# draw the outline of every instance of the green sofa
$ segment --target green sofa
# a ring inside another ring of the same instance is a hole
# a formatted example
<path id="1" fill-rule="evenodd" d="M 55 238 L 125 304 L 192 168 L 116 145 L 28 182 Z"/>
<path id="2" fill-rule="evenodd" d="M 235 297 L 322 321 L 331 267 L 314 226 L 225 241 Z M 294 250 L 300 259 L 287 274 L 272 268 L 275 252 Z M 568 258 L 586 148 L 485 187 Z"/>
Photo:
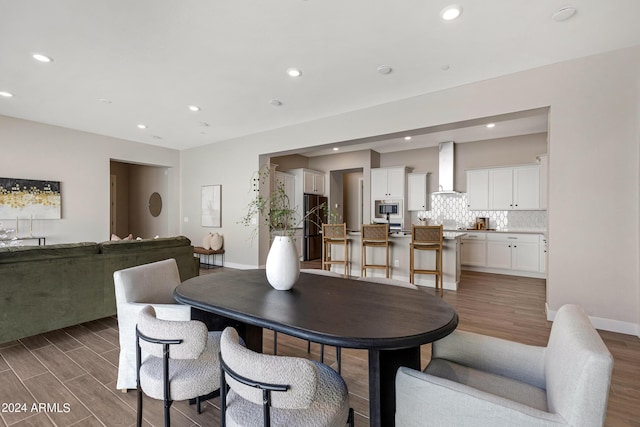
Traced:
<path id="1" fill-rule="evenodd" d="M 90 242 L 42 246 L 0 247 L 0 343 L 38 334 L 109 316 L 116 314 L 113 271 L 170 258 L 177 260 L 181 281 L 199 275 L 199 260 L 193 256 L 193 247 L 188 237 L 176 237 L 134 241 L 111 241 L 100 243 Z"/>

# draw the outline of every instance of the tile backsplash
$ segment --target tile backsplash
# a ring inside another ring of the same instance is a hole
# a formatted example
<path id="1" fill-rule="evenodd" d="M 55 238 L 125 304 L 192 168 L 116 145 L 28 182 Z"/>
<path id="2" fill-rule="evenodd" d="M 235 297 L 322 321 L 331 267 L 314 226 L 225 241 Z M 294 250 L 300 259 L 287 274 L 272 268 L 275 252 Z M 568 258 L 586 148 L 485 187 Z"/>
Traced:
<path id="1" fill-rule="evenodd" d="M 443 224 L 445 229 L 467 228 L 474 224 L 477 217 L 489 217 L 489 228 L 506 231 L 545 231 L 547 226 L 547 211 L 471 211 L 467 209 L 467 196 L 465 192 L 460 194 L 431 194 L 431 210 L 425 211 L 411 212 L 413 223 L 419 223 L 419 218 L 428 218 L 428 224 Z"/>

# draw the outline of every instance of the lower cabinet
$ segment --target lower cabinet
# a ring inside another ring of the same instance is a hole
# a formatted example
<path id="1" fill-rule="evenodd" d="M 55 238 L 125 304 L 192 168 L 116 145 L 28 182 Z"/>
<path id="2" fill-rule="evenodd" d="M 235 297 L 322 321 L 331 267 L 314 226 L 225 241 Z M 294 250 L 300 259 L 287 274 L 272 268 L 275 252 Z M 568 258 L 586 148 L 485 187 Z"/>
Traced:
<path id="1" fill-rule="evenodd" d="M 541 260 L 541 242 L 540 235 L 534 234 L 494 233 L 485 233 L 483 238 L 474 236 L 483 233 L 470 233 L 462 238 L 462 264 L 466 266 L 475 267 L 493 272 L 509 274 L 517 274 L 535 277 L 541 277 L 541 273 L 544 273 L 544 260 Z"/>

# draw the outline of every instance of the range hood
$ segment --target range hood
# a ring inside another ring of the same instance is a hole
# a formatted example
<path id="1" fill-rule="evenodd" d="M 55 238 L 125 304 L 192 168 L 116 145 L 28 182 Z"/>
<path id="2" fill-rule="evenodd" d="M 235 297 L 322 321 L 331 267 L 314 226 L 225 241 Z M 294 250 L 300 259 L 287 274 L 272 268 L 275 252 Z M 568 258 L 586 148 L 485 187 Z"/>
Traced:
<path id="1" fill-rule="evenodd" d="M 444 194 L 459 195 L 460 193 L 454 190 L 454 148 L 455 144 L 454 141 L 448 141 L 439 143 L 439 173 L 438 190 L 432 194 Z"/>

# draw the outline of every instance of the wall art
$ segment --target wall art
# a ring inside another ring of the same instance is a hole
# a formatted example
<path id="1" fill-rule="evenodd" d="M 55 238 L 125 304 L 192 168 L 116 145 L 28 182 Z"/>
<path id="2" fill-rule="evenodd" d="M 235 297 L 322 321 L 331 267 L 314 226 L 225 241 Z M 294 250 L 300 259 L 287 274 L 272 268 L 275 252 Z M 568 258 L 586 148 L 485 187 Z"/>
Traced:
<path id="1" fill-rule="evenodd" d="M 221 227 L 221 185 L 207 185 L 201 187 L 201 209 L 202 213 L 201 220 L 201 225 L 204 227 Z"/>
<path id="2" fill-rule="evenodd" d="M 61 202 L 60 181 L 46 181 L 25 179 L 5 178 L 0 178 L 0 219 L 61 219 Z"/>

